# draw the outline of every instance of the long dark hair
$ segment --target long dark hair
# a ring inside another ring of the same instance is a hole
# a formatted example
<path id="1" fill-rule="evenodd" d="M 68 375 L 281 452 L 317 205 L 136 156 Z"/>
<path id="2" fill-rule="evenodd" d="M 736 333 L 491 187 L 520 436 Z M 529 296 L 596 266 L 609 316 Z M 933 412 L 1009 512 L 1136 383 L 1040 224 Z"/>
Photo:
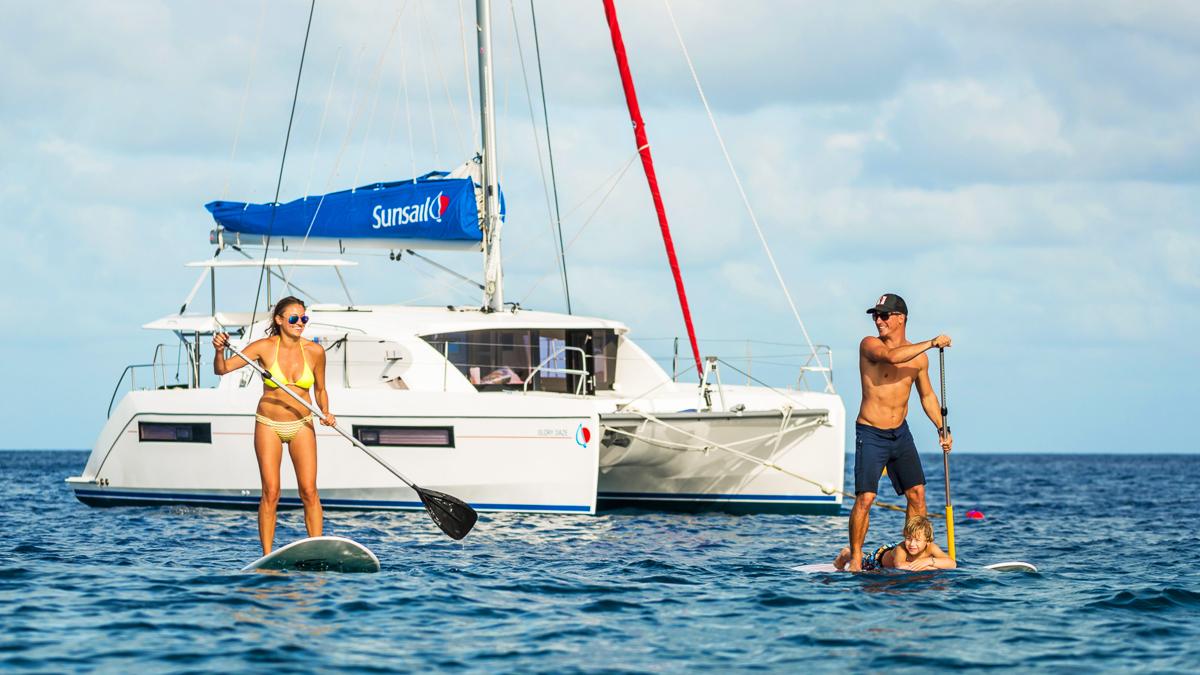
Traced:
<path id="1" fill-rule="evenodd" d="M 272 319 L 266 330 L 266 336 L 276 336 L 280 333 L 278 324 L 275 323 L 274 317 L 281 317 L 285 309 L 293 304 L 297 304 L 306 309 L 305 303 L 301 300 L 293 296 L 286 296 L 278 301 L 274 308 Z"/>

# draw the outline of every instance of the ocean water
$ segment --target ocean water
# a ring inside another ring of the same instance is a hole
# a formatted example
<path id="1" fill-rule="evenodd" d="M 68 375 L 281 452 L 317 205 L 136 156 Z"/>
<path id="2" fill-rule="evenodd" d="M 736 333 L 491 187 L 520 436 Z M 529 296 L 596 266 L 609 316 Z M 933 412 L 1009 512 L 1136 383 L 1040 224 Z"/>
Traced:
<path id="1" fill-rule="evenodd" d="M 327 513 L 327 533 L 354 537 L 378 553 L 384 571 L 373 575 L 239 573 L 259 553 L 254 513 L 180 507 L 88 508 L 75 500 L 61 479 L 79 473 L 86 453 L 0 452 L 0 523 L 7 540 L 0 548 L 0 669 L 23 671 L 263 672 L 270 667 L 304 671 L 639 672 L 809 671 L 963 669 L 1194 672 L 1200 665 L 1200 547 L 1192 522 L 1197 511 L 1200 456 L 1089 456 L 951 455 L 956 514 L 981 509 L 986 519 L 956 524 L 960 571 L 903 575 L 810 575 L 793 572 L 792 565 L 829 561 L 846 540 L 846 517 L 691 515 L 622 511 L 595 516 L 487 515 L 462 543 L 443 537 L 423 513 Z M 876 511 L 868 545 L 898 538 L 902 515 Z M 1036 563 L 1038 574 L 988 572 L 974 565 L 1012 559 Z M 277 545 L 304 536 L 299 511 L 282 512 Z M 942 500 L 941 460 L 925 458 L 931 510 Z"/>

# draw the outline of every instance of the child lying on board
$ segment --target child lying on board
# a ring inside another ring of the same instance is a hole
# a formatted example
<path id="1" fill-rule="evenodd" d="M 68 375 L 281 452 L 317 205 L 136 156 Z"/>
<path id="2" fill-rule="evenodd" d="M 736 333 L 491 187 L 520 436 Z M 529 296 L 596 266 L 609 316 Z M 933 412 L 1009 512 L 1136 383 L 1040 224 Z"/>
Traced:
<path id="1" fill-rule="evenodd" d="M 906 522 L 903 532 L 904 540 L 895 544 L 882 546 L 863 558 L 862 571 L 868 571 L 891 568 L 913 571 L 933 569 L 954 569 L 957 563 L 951 558 L 933 541 L 934 535 L 931 521 L 926 516 L 915 516 Z M 850 559 L 850 548 L 842 549 L 833 563 L 838 570 L 843 570 Z"/>

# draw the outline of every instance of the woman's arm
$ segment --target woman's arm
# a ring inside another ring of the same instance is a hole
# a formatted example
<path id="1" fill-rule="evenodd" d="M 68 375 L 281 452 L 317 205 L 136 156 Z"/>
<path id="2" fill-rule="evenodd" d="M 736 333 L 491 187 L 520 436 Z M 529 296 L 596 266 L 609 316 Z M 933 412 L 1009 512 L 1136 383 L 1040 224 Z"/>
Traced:
<path id="1" fill-rule="evenodd" d="M 325 426 L 336 426 L 336 417 L 329 412 L 328 394 L 325 385 L 325 377 L 326 355 L 324 348 L 318 344 L 312 343 L 317 349 L 317 355 L 315 360 L 313 393 L 316 404 L 324 415 L 320 422 Z"/>
<path id="2" fill-rule="evenodd" d="M 229 336 L 225 333 L 214 333 L 213 338 L 213 345 L 215 349 L 213 368 L 215 374 L 221 376 L 245 366 L 249 362 L 237 355 L 226 358 L 225 350 L 229 343 Z M 249 356 L 257 357 L 258 340 L 242 351 Z"/>

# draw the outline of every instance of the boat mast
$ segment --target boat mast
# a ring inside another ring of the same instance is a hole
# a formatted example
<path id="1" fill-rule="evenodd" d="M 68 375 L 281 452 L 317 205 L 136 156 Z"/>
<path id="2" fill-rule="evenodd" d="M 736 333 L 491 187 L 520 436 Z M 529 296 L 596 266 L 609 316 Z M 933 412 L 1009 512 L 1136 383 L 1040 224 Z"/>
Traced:
<path id="1" fill-rule="evenodd" d="M 702 363 L 690 310 L 662 198 L 660 193 L 644 122 L 641 114 L 613 0 L 603 0 L 606 17 L 609 25 L 612 43 L 633 128 L 637 150 L 640 155 L 657 216 L 666 253 L 674 281 L 698 376 L 703 383 L 705 372 Z"/>
<path id="2" fill-rule="evenodd" d="M 503 284 L 501 258 L 501 226 L 495 133 L 490 0 L 476 0 L 479 62 L 478 62 L 482 135 L 482 175 L 484 198 L 482 221 L 484 253 L 484 282 L 483 301 L 485 311 L 501 311 L 503 307 Z"/>

